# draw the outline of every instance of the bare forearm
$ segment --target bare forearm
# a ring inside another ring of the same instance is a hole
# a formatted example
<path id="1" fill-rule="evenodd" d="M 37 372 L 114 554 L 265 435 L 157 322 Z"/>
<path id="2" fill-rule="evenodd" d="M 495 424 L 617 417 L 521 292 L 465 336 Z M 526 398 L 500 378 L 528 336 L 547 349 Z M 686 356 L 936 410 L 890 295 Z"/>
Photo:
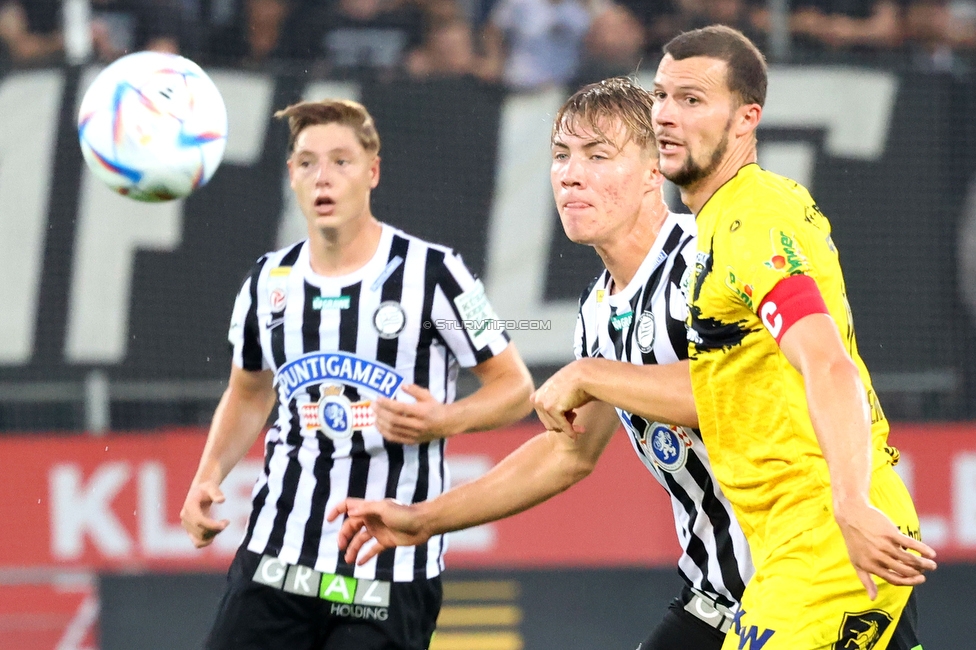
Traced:
<path id="1" fill-rule="evenodd" d="M 583 390 L 596 399 L 605 402 L 628 412 L 653 420 L 684 426 L 698 427 L 698 421 L 691 383 L 689 362 L 685 361 L 664 365 L 642 366 L 621 362 L 593 358 L 577 361 Z"/>
<path id="2" fill-rule="evenodd" d="M 273 394 L 270 399 L 265 395 L 257 397 L 239 391 L 229 387 L 224 393 L 215 411 L 205 448 L 193 483 L 209 480 L 219 484 L 244 456 L 254 443 L 264 427 L 273 402 Z"/>
<path id="3" fill-rule="evenodd" d="M 501 519 L 528 509 L 564 491 L 590 473 L 593 465 L 567 449 L 559 434 L 547 432 L 532 438 L 479 479 L 453 489 L 430 501 L 416 504 L 425 529 L 431 535 L 458 530 Z"/>
<path id="4" fill-rule="evenodd" d="M 808 405 L 812 423 L 829 470 L 835 509 L 843 509 L 845 504 L 864 505 L 868 503 L 871 471 L 871 439 L 870 416 L 864 388 L 855 365 L 849 359 L 841 359 L 806 371 L 804 375 Z"/>
<path id="5" fill-rule="evenodd" d="M 447 406 L 449 419 L 452 424 L 453 433 L 460 433 L 489 430 L 508 425 L 525 417 L 531 410 L 531 405 L 528 400 L 532 390 L 532 382 L 528 377 L 515 375 L 504 380 L 487 384 L 471 395 Z"/>
<path id="6" fill-rule="evenodd" d="M 532 409 L 529 399 L 533 386 L 531 375 L 518 353 L 514 343 L 510 343 L 506 349 L 490 359 L 471 369 L 481 384 L 479 389 L 467 397 L 446 406 L 447 435 L 476 431 L 484 431 L 508 425 L 525 417 Z"/>

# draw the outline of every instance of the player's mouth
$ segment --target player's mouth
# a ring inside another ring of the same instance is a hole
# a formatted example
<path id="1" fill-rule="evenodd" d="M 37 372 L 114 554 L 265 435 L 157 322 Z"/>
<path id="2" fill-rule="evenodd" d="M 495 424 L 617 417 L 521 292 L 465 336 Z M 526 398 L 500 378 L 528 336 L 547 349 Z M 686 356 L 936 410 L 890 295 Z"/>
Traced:
<path id="1" fill-rule="evenodd" d="M 592 207 L 592 204 L 584 201 L 575 199 L 570 199 L 572 200 L 564 201 L 562 204 L 563 209 L 571 211 L 582 210 Z"/>
<path id="2" fill-rule="evenodd" d="M 659 152 L 663 155 L 667 155 L 677 153 L 679 149 L 683 146 L 679 141 L 666 137 L 658 137 L 657 140 Z"/>
<path id="3" fill-rule="evenodd" d="M 330 197 L 317 197 L 314 202 L 314 208 L 316 213 L 321 216 L 327 216 L 332 214 L 335 209 L 335 200 Z"/>

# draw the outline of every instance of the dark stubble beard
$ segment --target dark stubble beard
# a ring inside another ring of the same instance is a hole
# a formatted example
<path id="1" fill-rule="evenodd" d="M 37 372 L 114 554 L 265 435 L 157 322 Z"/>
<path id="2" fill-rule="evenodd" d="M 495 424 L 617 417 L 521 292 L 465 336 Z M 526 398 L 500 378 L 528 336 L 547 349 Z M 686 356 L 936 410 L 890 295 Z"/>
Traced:
<path id="1" fill-rule="evenodd" d="M 662 169 L 662 175 L 667 179 L 679 187 L 684 188 L 690 187 L 711 175 L 721 162 L 727 150 L 729 141 L 729 131 L 731 127 L 732 121 L 731 115 L 723 133 L 722 139 L 713 151 L 709 161 L 705 166 L 699 165 L 692 157 L 690 152 L 687 153 L 685 161 L 681 168 L 672 173 L 665 173 Z"/>

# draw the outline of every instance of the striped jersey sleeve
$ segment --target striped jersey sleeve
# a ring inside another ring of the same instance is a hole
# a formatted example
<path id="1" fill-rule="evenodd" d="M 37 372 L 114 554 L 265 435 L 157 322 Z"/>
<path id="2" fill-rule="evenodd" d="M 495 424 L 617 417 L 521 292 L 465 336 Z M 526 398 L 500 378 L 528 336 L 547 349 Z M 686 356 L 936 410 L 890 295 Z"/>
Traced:
<path id="1" fill-rule="evenodd" d="M 509 337 L 488 299 L 483 282 L 473 276 L 457 253 L 447 252 L 440 261 L 439 278 L 431 315 L 434 326 L 447 346 L 454 354 L 462 367 L 471 367 L 483 362 L 504 350 L 508 343 Z"/>
<path id="2" fill-rule="evenodd" d="M 262 256 L 255 264 L 247 276 L 234 304 L 228 336 L 232 351 L 232 360 L 234 365 L 245 370 L 254 371 L 266 370 L 270 367 L 261 350 L 257 313 L 257 288 L 258 278 L 267 260 L 267 256 Z"/>

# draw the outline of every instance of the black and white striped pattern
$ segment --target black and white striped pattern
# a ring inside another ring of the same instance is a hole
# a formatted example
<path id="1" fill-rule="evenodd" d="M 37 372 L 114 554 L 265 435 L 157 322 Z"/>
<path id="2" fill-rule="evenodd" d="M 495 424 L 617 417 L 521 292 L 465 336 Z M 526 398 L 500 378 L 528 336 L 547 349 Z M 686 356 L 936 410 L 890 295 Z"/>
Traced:
<path id="1" fill-rule="evenodd" d="M 322 277 L 311 272 L 307 241 L 259 258 L 238 295 L 229 335 L 235 365 L 246 370 L 275 370 L 279 398 L 276 421 L 266 435 L 264 472 L 253 489 L 252 511 L 242 545 L 256 553 L 275 555 L 287 563 L 313 567 L 318 571 L 366 578 L 405 581 L 436 576 L 443 570 L 444 538 L 437 535 L 423 545 L 390 549 L 360 568 L 350 565 L 339 555 L 336 534 L 342 522 L 326 523 L 325 514 L 347 495 L 372 499 L 395 498 L 408 504 L 432 498 L 449 488 L 444 439 L 413 446 L 387 442 L 373 425 L 354 427 L 369 411 L 367 401 L 384 391 L 391 395 L 393 379 L 426 387 L 442 403 L 455 400 L 458 366 L 471 367 L 504 350 L 509 338 L 503 330 L 469 331 L 459 321 L 494 317 L 481 286 L 452 250 L 427 243 L 384 224 L 378 251 L 364 267 L 345 277 Z M 437 327 L 443 320 L 459 324 L 454 328 Z"/>
<path id="2" fill-rule="evenodd" d="M 629 284 L 611 296 L 614 286 L 607 270 L 581 296 L 575 341 L 575 357 L 599 357 L 642 365 L 671 363 L 688 357 L 686 321 L 687 309 L 687 288 L 694 262 L 696 229 L 693 215 L 670 213 L 654 245 Z M 619 416 L 641 461 L 670 495 L 678 539 L 683 551 L 677 568 L 688 586 L 729 607 L 736 605 L 753 570 L 747 542 L 712 473 L 708 456 L 698 430 L 649 422 L 617 408 Z"/>

